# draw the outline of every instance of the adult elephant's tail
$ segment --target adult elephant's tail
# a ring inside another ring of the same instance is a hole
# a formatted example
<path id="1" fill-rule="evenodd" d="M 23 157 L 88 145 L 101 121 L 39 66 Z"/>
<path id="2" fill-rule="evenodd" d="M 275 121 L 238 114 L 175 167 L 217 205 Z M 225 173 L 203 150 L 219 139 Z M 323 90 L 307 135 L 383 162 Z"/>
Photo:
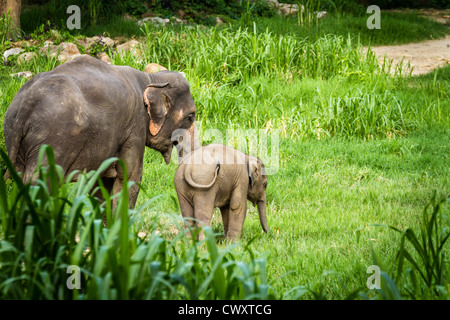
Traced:
<path id="1" fill-rule="evenodd" d="M 220 170 L 220 163 L 217 163 L 215 173 L 215 175 L 212 181 L 207 185 L 202 185 L 197 183 L 193 181 L 192 177 L 191 170 L 188 169 L 185 173 L 184 177 L 187 183 L 192 187 L 199 189 L 207 189 L 213 186 L 217 178 L 218 174 Z"/>
<path id="2" fill-rule="evenodd" d="M 18 135 L 13 135 L 10 141 L 7 141 L 7 145 L 8 155 L 10 159 L 13 166 L 16 166 L 18 154 L 20 147 L 20 143 L 22 138 L 20 134 L 16 134 Z M 4 180 L 10 179 L 11 175 L 9 169 L 7 169 L 4 175 Z"/>
<path id="3" fill-rule="evenodd" d="M 19 102 L 15 98 L 8 109 L 4 119 L 4 133 L 7 152 L 13 166 L 17 172 L 21 172 L 23 181 L 27 181 L 31 178 L 31 174 L 28 174 L 25 178 L 26 170 L 26 157 L 22 155 L 19 155 L 24 138 L 24 133 L 27 129 L 25 124 L 28 120 L 30 114 L 35 106 L 35 104 L 30 104 Z M 8 180 L 11 176 L 9 169 L 5 172 L 4 179 Z M 32 172 L 35 168 L 31 168 L 27 170 Z M 26 83 L 26 85 L 32 81 L 33 79 Z"/>

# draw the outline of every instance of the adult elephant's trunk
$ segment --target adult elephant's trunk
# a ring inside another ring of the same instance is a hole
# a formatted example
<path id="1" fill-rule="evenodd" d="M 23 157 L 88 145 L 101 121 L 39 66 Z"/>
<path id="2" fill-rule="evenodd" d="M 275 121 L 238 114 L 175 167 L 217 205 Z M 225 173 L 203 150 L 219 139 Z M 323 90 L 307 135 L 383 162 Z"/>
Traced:
<path id="1" fill-rule="evenodd" d="M 262 228 L 265 232 L 268 232 L 269 229 L 267 224 L 266 213 L 266 195 L 263 195 L 265 196 L 261 199 L 257 201 L 257 206 L 259 214 L 260 220 L 260 221 Z"/>
<path id="2" fill-rule="evenodd" d="M 168 149 L 166 151 L 162 152 L 161 152 L 166 163 L 167 164 L 169 164 L 171 159 L 172 149 L 173 149 L 173 145 L 170 145 Z"/>

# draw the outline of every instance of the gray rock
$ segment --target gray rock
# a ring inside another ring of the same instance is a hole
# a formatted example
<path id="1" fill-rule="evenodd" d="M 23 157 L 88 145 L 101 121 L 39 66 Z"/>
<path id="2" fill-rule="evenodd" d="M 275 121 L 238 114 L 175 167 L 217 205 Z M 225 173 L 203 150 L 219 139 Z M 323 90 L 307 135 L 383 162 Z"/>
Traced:
<path id="1" fill-rule="evenodd" d="M 7 60 L 9 56 L 17 55 L 25 51 L 21 48 L 12 48 L 5 51 L 4 50 L 3 57 L 4 61 L 8 61 Z"/>
<path id="2" fill-rule="evenodd" d="M 39 56 L 34 52 L 26 52 L 21 54 L 20 54 L 17 60 L 18 64 L 22 65 L 21 64 L 30 62 L 32 60 L 37 58 Z"/>
<path id="3" fill-rule="evenodd" d="M 317 13 L 317 18 L 319 19 L 325 17 L 327 15 L 327 11 L 320 11 L 318 12 Z"/>
<path id="4" fill-rule="evenodd" d="M 97 58 L 102 61 L 108 64 L 111 64 L 111 60 L 109 56 L 104 52 L 100 52 L 97 54 Z"/>
<path id="5" fill-rule="evenodd" d="M 30 71 L 22 71 L 24 72 L 13 73 L 15 74 L 10 74 L 11 77 L 24 77 L 28 79 L 32 77 L 33 75 L 34 74 Z"/>
<path id="6" fill-rule="evenodd" d="M 117 46 L 116 49 L 118 54 L 124 54 L 127 52 L 131 52 L 135 55 L 140 56 L 141 54 L 142 44 L 138 41 L 133 39 L 129 41 Z"/>
<path id="7" fill-rule="evenodd" d="M 150 63 L 144 68 L 144 72 L 149 73 L 153 73 L 158 72 L 164 70 L 168 70 L 165 67 L 155 63 Z"/>
<path id="8" fill-rule="evenodd" d="M 99 36 L 95 36 L 90 39 L 94 42 L 102 43 L 108 47 L 114 47 L 115 45 L 115 41 L 109 37 Z"/>
<path id="9" fill-rule="evenodd" d="M 138 21 L 137 24 L 140 26 L 142 26 L 146 23 L 150 23 L 155 24 L 153 25 L 163 26 L 167 25 L 170 21 L 169 19 L 165 19 L 158 17 L 148 17 Z"/>

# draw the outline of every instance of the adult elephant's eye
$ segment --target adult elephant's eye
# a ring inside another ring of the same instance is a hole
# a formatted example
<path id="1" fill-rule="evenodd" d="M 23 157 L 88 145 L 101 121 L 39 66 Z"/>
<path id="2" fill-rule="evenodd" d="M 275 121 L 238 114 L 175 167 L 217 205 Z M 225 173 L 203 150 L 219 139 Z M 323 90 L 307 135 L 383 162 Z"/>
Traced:
<path id="1" fill-rule="evenodd" d="M 191 113 L 193 114 L 188 115 L 188 121 L 191 123 L 195 121 L 195 113 Z"/>

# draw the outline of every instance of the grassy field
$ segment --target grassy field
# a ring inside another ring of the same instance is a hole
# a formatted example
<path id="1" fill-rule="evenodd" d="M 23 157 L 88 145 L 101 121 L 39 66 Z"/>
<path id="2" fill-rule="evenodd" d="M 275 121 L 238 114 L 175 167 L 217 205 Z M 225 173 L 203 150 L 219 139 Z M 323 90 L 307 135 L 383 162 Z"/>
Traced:
<path id="1" fill-rule="evenodd" d="M 437 199 L 448 197 L 450 185 L 450 65 L 431 74 L 418 77 L 400 76 L 401 70 L 391 77 L 386 67 L 379 67 L 373 55 L 361 55 L 362 44 L 400 43 L 421 39 L 422 29 L 432 25 L 435 39 L 449 31 L 418 17 L 389 14 L 381 36 L 367 35 L 367 29 L 359 32 L 343 24 L 359 25 L 364 19 L 360 17 L 333 17 L 310 28 L 306 35 L 296 27 L 296 19 L 281 24 L 280 18 L 262 19 L 245 29 L 236 25 L 227 28 L 143 30 L 141 34 L 148 48 L 142 58 L 129 55 L 112 57 L 113 64 L 122 64 L 141 69 L 149 62 L 159 63 L 173 70 L 185 72 L 198 110 L 197 120 L 201 126 L 200 134 L 204 137 L 209 129 L 217 129 L 225 138 L 227 129 L 262 129 L 265 133 L 279 136 L 278 163 L 271 163 L 278 171 L 269 177 L 267 196 L 269 233 L 262 234 L 256 209 L 250 206 L 239 245 L 232 249 L 233 255 L 249 261 L 244 254 L 246 242 L 253 240 L 248 247 L 266 261 L 267 282 L 282 299 L 311 298 L 343 299 L 360 289 L 368 297 L 375 297 L 377 292 L 366 289 L 367 267 L 377 263 L 389 276 L 397 272 L 396 254 L 401 246 L 402 235 L 387 227 L 420 231 L 423 210 L 436 190 Z M 165 165 L 161 156 L 153 150 L 146 150 L 142 186 L 137 206 L 145 204 L 147 200 L 161 195 L 150 208 L 142 211 L 139 231 L 147 233 L 154 229 L 155 217 L 164 237 L 176 241 L 180 231 L 172 221 L 179 221 L 180 214 L 173 182 L 176 164 Z M 28 65 L 1 68 L 0 113 L 2 119 L 11 100 L 25 80 L 8 78 L 8 73 L 24 70 L 36 72 L 52 69 L 57 62 L 43 58 Z M 397 286 L 405 299 L 411 284 L 406 276 L 399 279 Z M 444 203 L 441 209 L 444 230 L 449 227 L 449 205 Z M 222 231 L 220 215 L 216 212 L 211 228 L 220 235 Z M 185 254 L 189 251 L 178 242 L 173 246 L 180 246 Z M 1 131 L 0 147 L 4 150 L 4 139 Z M 216 244 L 223 249 L 228 247 L 220 241 Z M 443 290 L 449 293 L 447 280 Z M 391 32 L 397 27 L 406 31 Z M 443 250 L 449 255 L 448 243 Z M 205 137 L 204 143 L 215 141 Z M 449 271 L 448 257 L 444 264 Z M 413 267 L 405 263 L 404 270 Z"/>

